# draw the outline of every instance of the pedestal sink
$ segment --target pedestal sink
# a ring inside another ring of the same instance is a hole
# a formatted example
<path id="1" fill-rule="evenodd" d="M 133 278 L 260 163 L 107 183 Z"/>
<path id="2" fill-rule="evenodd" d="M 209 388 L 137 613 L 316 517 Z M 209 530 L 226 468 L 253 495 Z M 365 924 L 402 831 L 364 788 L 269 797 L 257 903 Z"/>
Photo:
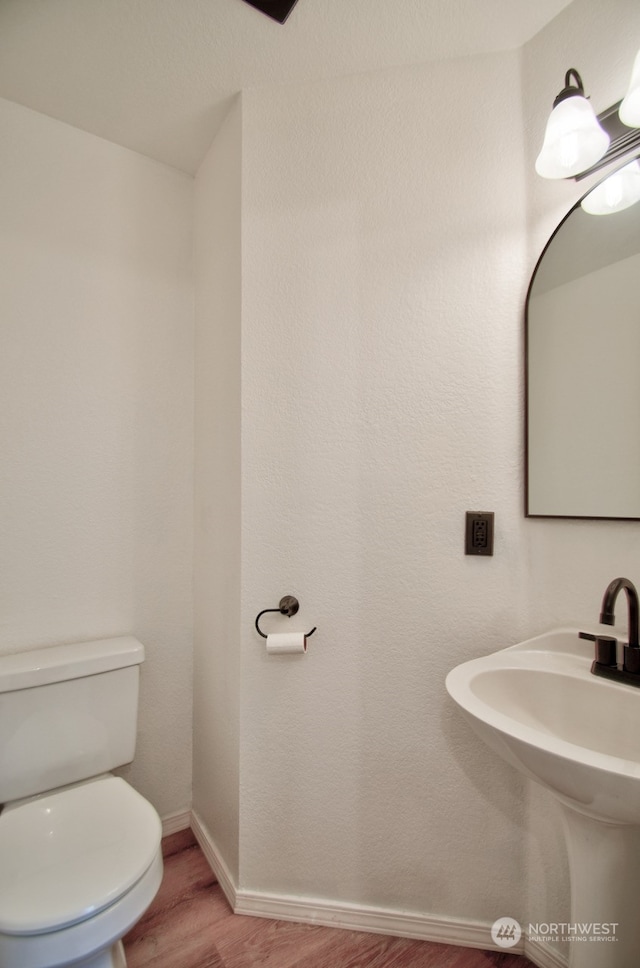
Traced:
<path id="1" fill-rule="evenodd" d="M 637 968 L 640 964 L 640 689 L 591 675 L 592 647 L 578 637 L 578 629 L 558 629 L 498 652 L 465 663 L 453 669 L 446 678 L 447 690 L 481 738 L 497 753 L 521 773 L 550 790 L 561 805 L 570 864 L 572 925 L 598 926 L 588 935 L 595 939 L 567 944 L 570 968 Z"/>

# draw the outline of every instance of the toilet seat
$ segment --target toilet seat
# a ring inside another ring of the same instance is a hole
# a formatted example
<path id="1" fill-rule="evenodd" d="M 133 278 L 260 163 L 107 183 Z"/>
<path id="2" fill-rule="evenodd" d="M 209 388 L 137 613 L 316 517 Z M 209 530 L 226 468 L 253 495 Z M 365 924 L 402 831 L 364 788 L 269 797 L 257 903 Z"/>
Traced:
<path id="1" fill-rule="evenodd" d="M 94 917 L 103 910 L 116 904 L 150 869 L 158 853 L 161 836 L 161 825 L 155 809 L 121 778 L 108 775 L 7 807 L 0 815 L 0 932 L 6 935 L 36 935 L 65 928 Z"/>
<path id="2" fill-rule="evenodd" d="M 46 933 L 22 935 L 0 933 L 0 965 L 4 968 L 68 968 L 70 963 L 77 964 L 87 957 L 95 967 L 94 955 L 112 948 L 139 919 L 152 902 L 159 888 L 162 878 L 163 869 L 161 848 L 159 847 L 151 866 L 143 876 L 130 890 L 113 904 L 91 917 L 62 929 Z M 114 965 L 121 964 L 115 959 Z"/>

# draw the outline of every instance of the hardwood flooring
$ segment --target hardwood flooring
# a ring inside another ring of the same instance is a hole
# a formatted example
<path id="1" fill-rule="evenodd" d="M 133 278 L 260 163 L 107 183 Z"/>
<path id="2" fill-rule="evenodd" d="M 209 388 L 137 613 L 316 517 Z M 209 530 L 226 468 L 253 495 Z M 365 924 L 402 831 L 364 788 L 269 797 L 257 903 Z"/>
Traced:
<path id="1" fill-rule="evenodd" d="M 128 968 L 297 968 L 535 968 L 527 959 L 507 952 L 486 951 L 320 926 L 234 915 L 191 832 L 183 831 L 164 839 L 165 874 L 159 893 L 146 914 L 124 939 Z"/>

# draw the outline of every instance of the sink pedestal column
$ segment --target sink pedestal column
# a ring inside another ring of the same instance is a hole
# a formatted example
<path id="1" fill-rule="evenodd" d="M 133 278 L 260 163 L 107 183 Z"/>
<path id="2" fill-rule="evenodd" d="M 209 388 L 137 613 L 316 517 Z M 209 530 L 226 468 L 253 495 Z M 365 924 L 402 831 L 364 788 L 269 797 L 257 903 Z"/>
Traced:
<path id="1" fill-rule="evenodd" d="M 569 861 L 571 893 L 571 933 L 564 936 L 577 938 L 561 945 L 569 948 L 569 968 L 637 968 L 640 963 L 640 827 L 604 822 L 585 815 L 561 803 Z"/>

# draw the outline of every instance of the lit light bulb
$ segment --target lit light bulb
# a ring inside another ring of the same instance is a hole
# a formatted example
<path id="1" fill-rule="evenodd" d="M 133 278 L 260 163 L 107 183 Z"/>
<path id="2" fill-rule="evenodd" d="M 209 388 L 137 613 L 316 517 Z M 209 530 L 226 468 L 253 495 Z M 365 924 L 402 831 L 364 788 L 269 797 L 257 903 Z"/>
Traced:
<path id="1" fill-rule="evenodd" d="M 610 137 L 602 128 L 589 101 L 584 95 L 584 89 L 579 74 L 572 68 L 565 77 L 565 87 L 555 99 L 553 109 L 547 123 L 543 145 L 535 164 L 536 172 L 543 177 L 555 179 L 572 177 L 586 170 L 603 157 L 609 147 Z M 572 77 L 576 83 L 570 84 Z"/>
<path id="2" fill-rule="evenodd" d="M 610 175 L 590 192 L 581 202 L 582 209 L 589 214 L 596 215 L 602 215 L 613 214 L 621 211 L 640 201 L 640 163 L 636 159 Z"/>

